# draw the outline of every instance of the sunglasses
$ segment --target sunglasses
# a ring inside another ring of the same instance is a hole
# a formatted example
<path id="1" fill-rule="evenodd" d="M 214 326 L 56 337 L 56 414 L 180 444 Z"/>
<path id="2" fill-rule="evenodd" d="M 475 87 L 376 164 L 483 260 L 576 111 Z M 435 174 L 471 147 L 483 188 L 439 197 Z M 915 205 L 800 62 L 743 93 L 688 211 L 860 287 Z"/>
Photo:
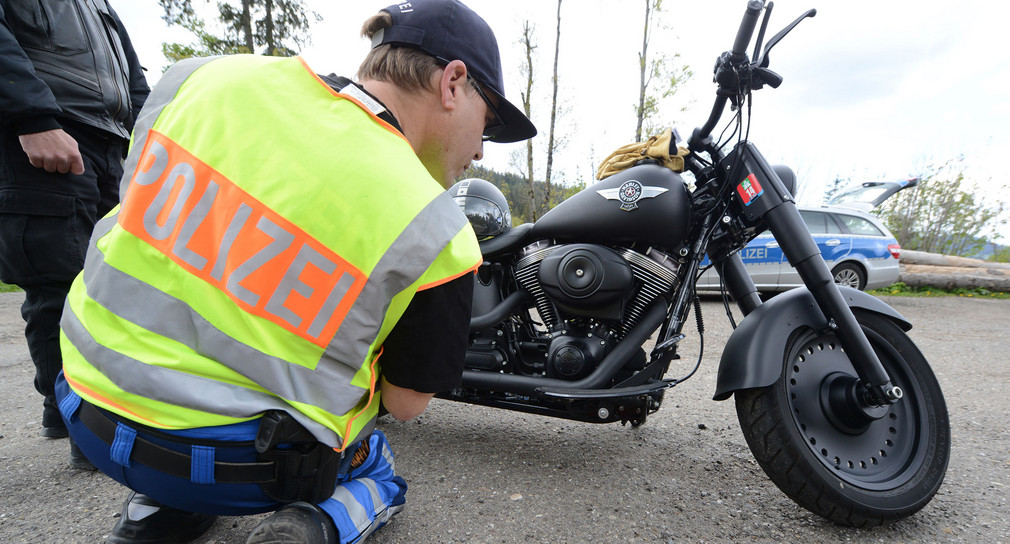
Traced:
<path id="1" fill-rule="evenodd" d="M 468 81 L 471 83 L 494 116 L 493 120 L 486 125 L 481 139 L 486 142 L 492 140 L 496 137 L 501 134 L 505 126 L 498 111 L 482 89 L 480 83 L 467 74 Z"/>
<path id="2" fill-rule="evenodd" d="M 493 120 L 485 126 L 482 137 L 482 141 L 486 142 L 492 140 L 502 133 L 505 127 L 505 124 L 496 108 L 485 93 L 479 82 L 468 74 L 467 79 L 473 86 L 494 116 Z M 445 66 L 449 64 L 449 61 L 439 56 L 435 56 L 436 61 Z"/>

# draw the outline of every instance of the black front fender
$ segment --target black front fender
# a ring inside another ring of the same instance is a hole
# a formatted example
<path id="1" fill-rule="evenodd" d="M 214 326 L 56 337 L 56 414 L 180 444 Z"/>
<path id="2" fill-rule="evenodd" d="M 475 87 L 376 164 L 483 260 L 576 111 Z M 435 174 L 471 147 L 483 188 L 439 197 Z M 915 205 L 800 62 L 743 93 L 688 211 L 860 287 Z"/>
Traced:
<path id="1" fill-rule="evenodd" d="M 783 360 L 787 343 L 794 331 L 801 328 L 809 328 L 817 331 L 826 330 L 827 321 L 807 288 L 797 288 L 778 295 L 758 307 L 745 318 L 731 335 L 722 353 L 714 400 L 725 400 L 738 390 L 769 386 L 777 381 L 783 370 Z M 887 304 L 873 296 L 848 287 L 838 287 L 850 308 L 878 313 L 891 319 L 905 331 L 911 329 L 911 323 Z"/>

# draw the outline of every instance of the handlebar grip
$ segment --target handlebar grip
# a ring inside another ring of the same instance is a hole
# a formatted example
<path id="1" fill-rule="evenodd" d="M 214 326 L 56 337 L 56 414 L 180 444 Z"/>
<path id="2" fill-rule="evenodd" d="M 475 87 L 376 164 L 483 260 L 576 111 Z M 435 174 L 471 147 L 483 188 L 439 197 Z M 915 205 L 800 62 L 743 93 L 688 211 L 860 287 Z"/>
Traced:
<path id="1" fill-rule="evenodd" d="M 749 0 L 744 16 L 737 33 L 732 50 L 732 55 L 738 58 L 746 55 L 746 50 L 757 24 L 760 13 L 764 6 L 764 0 Z"/>

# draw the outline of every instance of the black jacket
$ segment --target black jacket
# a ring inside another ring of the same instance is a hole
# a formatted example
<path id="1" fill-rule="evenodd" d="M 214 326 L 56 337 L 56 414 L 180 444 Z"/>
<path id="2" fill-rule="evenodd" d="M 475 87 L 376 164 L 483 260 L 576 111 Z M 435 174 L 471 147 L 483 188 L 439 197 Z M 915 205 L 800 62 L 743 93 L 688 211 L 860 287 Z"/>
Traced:
<path id="1" fill-rule="evenodd" d="M 138 59 L 125 28 L 106 0 L 0 0 L 0 112 L 0 124 L 19 135 L 60 128 L 60 120 L 69 119 L 127 139 L 142 105 L 150 91 Z"/>

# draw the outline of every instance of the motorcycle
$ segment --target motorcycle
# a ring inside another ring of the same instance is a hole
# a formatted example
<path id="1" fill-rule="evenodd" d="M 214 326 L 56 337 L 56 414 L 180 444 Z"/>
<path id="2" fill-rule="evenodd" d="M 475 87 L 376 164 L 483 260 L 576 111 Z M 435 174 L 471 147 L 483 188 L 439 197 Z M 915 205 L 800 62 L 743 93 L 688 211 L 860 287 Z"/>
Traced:
<path id="1" fill-rule="evenodd" d="M 523 224 L 481 242 L 484 263 L 477 272 L 468 347 L 461 387 L 438 396 L 451 400 L 586 422 L 641 425 L 660 408 L 665 392 L 694 375 L 702 358 L 684 378 L 666 378 L 692 308 L 701 316 L 695 283 L 707 262 L 721 277 L 724 304 L 734 301 L 743 317 L 723 348 L 714 400 L 735 399 L 738 419 L 746 441 L 761 468 L 782 491 L 801 506 L 835 523 L 852 526 L 878 525 L 908 517 L 927 505 L 942 483 L 950 454 L 949 418 L 942 393 L 928 362 L 906 333 L 912 324 L 881 300 L 851 288 L 837 286 L 794 204 L 795 174 L 787 167 L 770 165 L 746 135 L 752 91 L 779 86 L 783 79 L 769 69 L 769 51 L 801 21 L 816 14 L 810 9 L 762 45 L 773 4 L 750 0 L 731 50 L 719 56 L 714 72 L 717 94 L 709 119 L 688 138 L 685 167 L 694 177 L 693 191 L 681 175 L 648 159 L 596 183 L 558 205 L 534 223 Z M 762 301 L 738 254 L 753 237 L 769 229 L 806 285 Z M 730 103 L 733 133 L 722 143 L 711 135 Z M 745 51 L 757 32 L 752 61 Z"/>

